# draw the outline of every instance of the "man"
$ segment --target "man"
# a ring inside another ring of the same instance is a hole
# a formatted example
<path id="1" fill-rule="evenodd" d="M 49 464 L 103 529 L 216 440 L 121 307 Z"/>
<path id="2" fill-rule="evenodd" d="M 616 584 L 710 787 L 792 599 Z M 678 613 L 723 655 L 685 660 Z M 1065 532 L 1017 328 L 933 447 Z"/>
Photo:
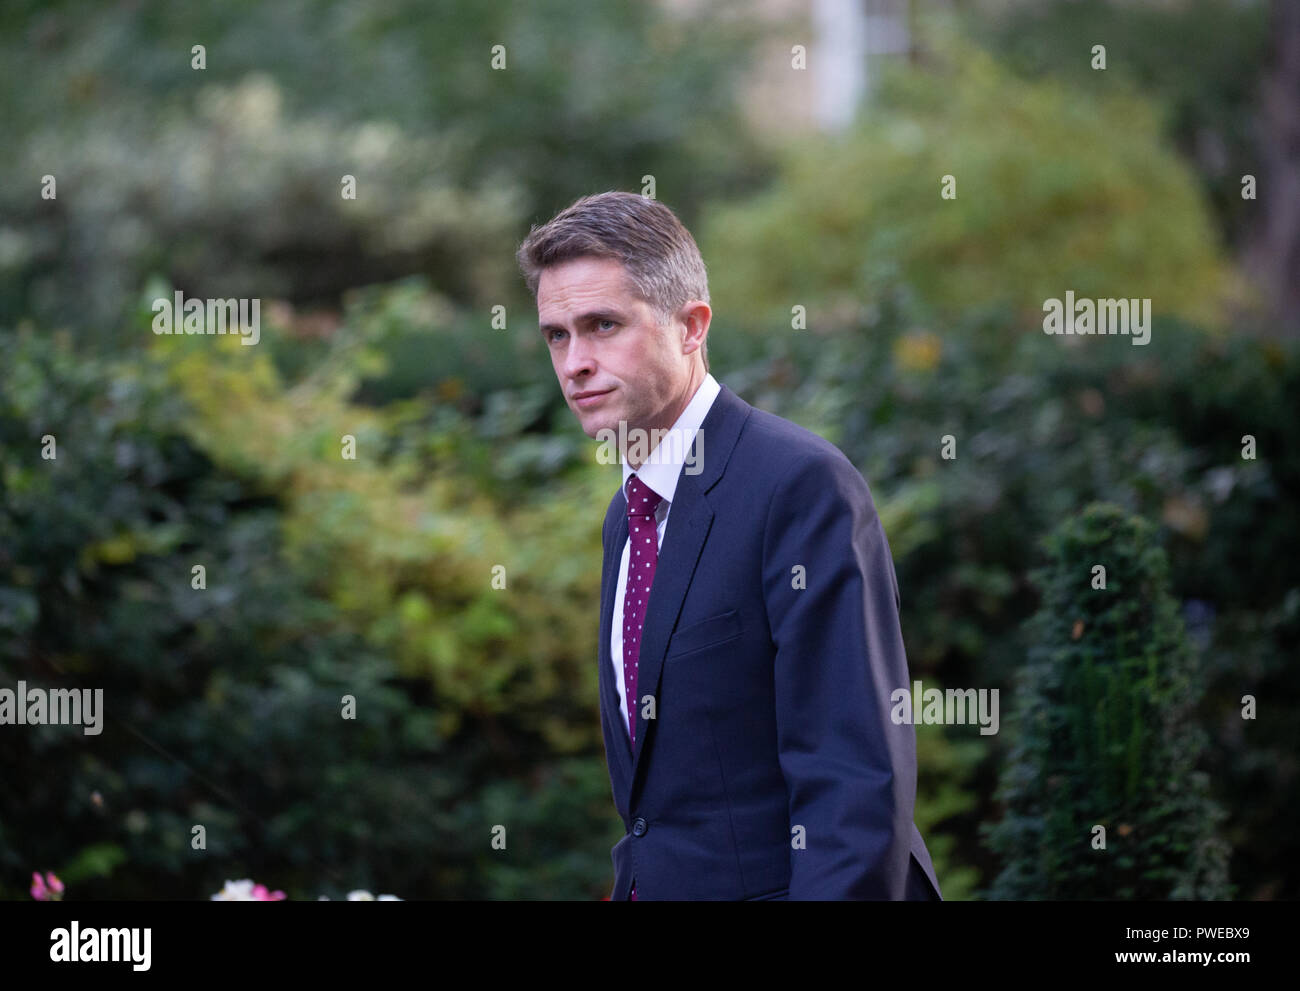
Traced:
<path id="1" fill-rule="evenodd" d="M 614 799 L 628 833 L 612 849 L 615 878 L 611 899 L 940 899 L 929 853 L 913 821 L 916 773 L 914 728 L 890 720 L 890 693 L 911 683 L 898 621 L 898 591 L 890 552 L 865 481 L 836 447 L 801 427 L 748 405 L 709 374 L 706 341 L 711 316 L 705 268 L 694 240 L 668 207 L 639 195 L 611 192 L 580 199 L 524 239 L 517 258 L 538 307 L 540 328 L 566 400 L 588 437 L 619 440 L 624 483 L 608 508 L 604 524 L 599 677 L 603 734 Z"/>

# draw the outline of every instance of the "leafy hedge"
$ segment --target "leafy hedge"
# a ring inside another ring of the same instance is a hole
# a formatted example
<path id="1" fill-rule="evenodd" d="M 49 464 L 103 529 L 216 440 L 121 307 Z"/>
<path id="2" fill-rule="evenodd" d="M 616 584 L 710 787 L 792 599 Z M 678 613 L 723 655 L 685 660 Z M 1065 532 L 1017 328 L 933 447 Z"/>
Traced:
<path id="1" fill-rule="evenodd" d="M 1227 879 L 1228 848 L 1217 833 L 1227 814 L 1211 797 L 1203 765 L 1207 740 L 1195 714 L 1205 684 L 1168 587 L 1168 565 L 1151 524 L 1100 502 L 1067 520 L 1046 540 L 1051 562 L 1034 574 L 1044 593 L 1029 629 L 1034 642 L 1018 683 L 1014 748 L 1000 775 L 999 797 L 1007 814 L 990 832 L 989 843 L 1004 859 L 991 890 L 991 897 L 1003 899 L 1224 900 L 1233 894 Z"/>
<path id="2" fill-rule="evenodd" d="M 573 622 L 549 622 L 503 605 L 508 593 L 489 591 L 488 559 L 504 545 L 446 551 L 453 538 L 404 514 L 397 471 L 382 477 L 372 463 L 317 467 L 321 477 L 340 478 L 350 467 L 374 485 L 376 515 L 359 512 L 347 489 L 312 496 L 310 476 L 277 495 L 259 478 L 304 472 L 313 448 L 310 439 L 234 468 L 193 442 L 204 415 L 174 385 L 190 373 L 225 391 L 211 414 L 247 441 L 266 435 L 275 404 L 256 409 L 216 368 L 159 355 L 109 364 L 77 357 L 67 341 L 30 332 L 0 334 L 0 364 L 7 372 L 0 398 L 0 683 L 103 688 L 107 715 L 101 736 L 84 736 L 78 726 L 29 727 L 0 733 L 0 860 L 7 878 L 25 881 L 35 863 L 53 869 L 83 897 L 197 897 L 231 876 L 264 876 L 299 898 L 369 888 L 415 897 L 600 897 L 608 890 L 608 850 L 619 828 L 592 717 L 594 614 L 587 606 L 590 580 L 557 549 L 528 544 L 532 565 L 504 556 L 517 599 L 559 602 Z M 574 521 L 588 551 L 600 524 L 594 517 Z M 491 826 L 507 826 L 507 850 L 491 849 Z M 581 577 L 583 609 L 573 608 L 565 585 Z M 56 437 L 57 459 L 40 459 L 41 437 Z M 342 696 L 356 697 L 356 720 L 341 719 Z M 195 824 L 206 827 L 206 851 L 190 848 Z M 207 589 L 192 588 L 193 565 L 206 567 Z M 445 505 L 440 515 L 450 523 L 470 512 Z M 499 535 L 506 524 L 483 512 L 482 524 Z M 308 420 L 324 408 L 306 401 L 298 410 Z"/>

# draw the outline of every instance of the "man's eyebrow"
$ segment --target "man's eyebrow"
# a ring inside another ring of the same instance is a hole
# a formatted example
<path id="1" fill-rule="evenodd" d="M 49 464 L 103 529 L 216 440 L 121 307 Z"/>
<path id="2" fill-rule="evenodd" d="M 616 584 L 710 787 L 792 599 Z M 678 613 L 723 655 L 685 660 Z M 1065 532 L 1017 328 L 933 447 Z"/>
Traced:
<path id="1" fill-rule="evenodd" d="M 579 325 L 607 319 L 615 322 L 624 323 L 627 319 L 626 315 L 616 309 L 602 309 L 587 312 L 578 317 L 576 321 Z M 539 330 L 543 337 L 552 330 L 566 330 L 561 326 L 549 323 L 540 325 Z"/>

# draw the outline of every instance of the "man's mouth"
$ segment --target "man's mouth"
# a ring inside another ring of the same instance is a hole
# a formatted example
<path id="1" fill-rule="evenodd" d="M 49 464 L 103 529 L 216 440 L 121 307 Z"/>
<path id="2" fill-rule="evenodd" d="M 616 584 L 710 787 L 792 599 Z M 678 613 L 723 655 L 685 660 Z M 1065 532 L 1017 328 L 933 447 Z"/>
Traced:
<path id="1" fill-rule="evenodd" d="M 575 404 L 580 408 L 586 408 L 597 404 L 613 390 L 609 390 L 581 392 L 574 395 L 573 399 Z"/>

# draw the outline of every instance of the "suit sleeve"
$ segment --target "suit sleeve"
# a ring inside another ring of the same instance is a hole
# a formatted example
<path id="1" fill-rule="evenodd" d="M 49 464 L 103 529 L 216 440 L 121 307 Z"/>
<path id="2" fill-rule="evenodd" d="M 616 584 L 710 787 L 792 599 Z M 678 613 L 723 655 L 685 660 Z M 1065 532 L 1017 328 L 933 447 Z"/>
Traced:
<path id="1" fill-rule="evenodd" d="M 789 899 L 903 899 L 909 869 L 916 772 L 915 735 L 912 725 L 895 725 L 890 718 L 890 693 L 908 685 L 908 672 L 898 615 L 898 592 L 891 554 L 865 480 L 845 457 L 820 453 L 793 466 L 776 488 L 763 528 L 763 586 L 775 654 L 774 671 L 779 761 L 787 786 L 792 837 Z M 798 588 L 795 566 L 803 567 L 805 588 Z M 804 849 L 797 848 L 798 826 L 803 826 Z"/>

